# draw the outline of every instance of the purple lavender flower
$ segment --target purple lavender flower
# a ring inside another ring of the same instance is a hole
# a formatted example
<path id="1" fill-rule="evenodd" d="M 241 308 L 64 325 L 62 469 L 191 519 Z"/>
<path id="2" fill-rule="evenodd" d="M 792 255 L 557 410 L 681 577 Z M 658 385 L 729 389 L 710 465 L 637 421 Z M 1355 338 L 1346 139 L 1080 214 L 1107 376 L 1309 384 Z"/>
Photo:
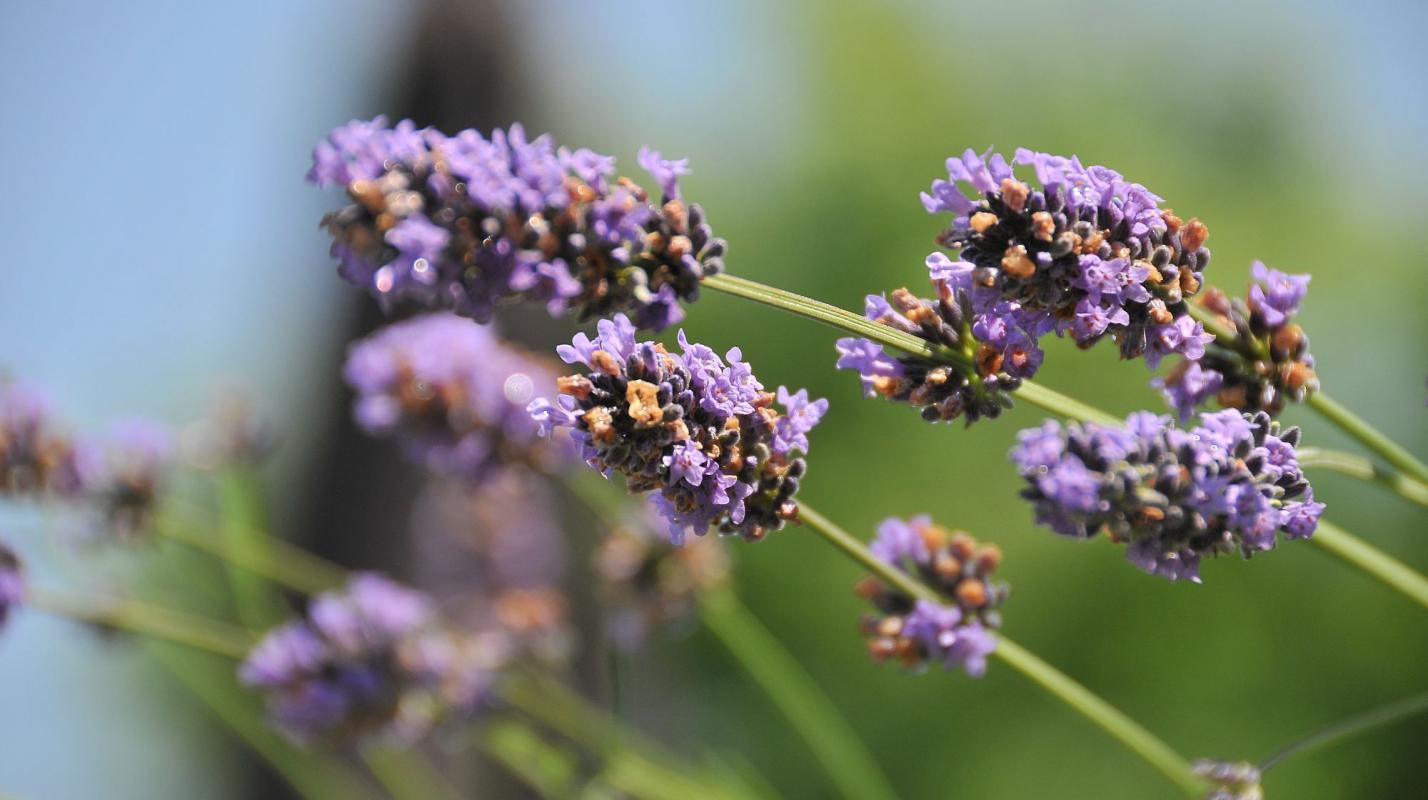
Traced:
<path id="1" fill-rule="evenodd" d="M 1263 800 L 1264 794 L 1261 784 L 1262 778 L 1261 770 L 1250 762 L 1235 762 L 1201 759 L 1192 764 L 1195 774 L 1211 783 L 1213 787 L 1209 793 L 1204 796 L 1204 800 Z"/>
<path id="2" fill-rule="evenodd" d="M 968 424 L 984 417 L 994 418 L 1012 403 L 1007 393 L 1019 386 L 1021 378 L 1034 373 L 1042 359 L 1042 353 L 1028 333 L 987 317 L 988 328 L 974 331 L 965 290 L 940 282 L 938 301 L 920 300 L 905 288 L 896 290 L 887 298 L 877 294 L 866 297 L 865 316 L 880 324 L 964 354 L 966 342 L 976 347 L 974 363 L 964 367 L 910 355 L 895 357 L 878 344 L 863 338 L 844 338 L 837 341 L 838 368 L 858 370 L 867 397 L 878 395 L 920 408 L 923 419 L 932 422 L 951 421 L 965 415 Z M 928 263 L 939 261 L 935 255 Z"/>
<path id="3" fill-rule="evenodd" d="M 315 597 L 305 617 L 269 632 L 238 669 L 241 682 L 264 693 L 271 717 L 285 732 L 300 742 L 354 740 L 370 735 L 410 742 L 420 737 L 441 720 L 471 710 L 480 699 L 496 664 L 477 642 L 460 638 L 443 627 L 431 598 L 371 573 L 354 575 L 345 590 Z"/>
<path id="4" fill-rule="evenodd" d="M 973 678 L 985 674 L 987 657 L 997 646 L 992 631 L 1001 625 L 999 608 L 1009 594 L 1009 586 L 990 578 L 1001 562 L 1001 551 L 994 545 L 982 545 L 965 533 L 947 531 L 923 515 L 907 521 L 892 517 L 882 522 L 869 548 L 875 556 L 918 578 L 947 598 L 945 605 L 903 595 L 870 575 L 858 584 L 857 592 L 875 606 L 878 612 L 865 617 L 860 625 L 868 638 L 869 654 L 879 663 L 895 657 L 904 668 L 918 670 L 939 662 L 947 669 L 961 668 Z"/>
<path id="5" fill-rule="evenodd" d="M 687 626 L 694 614 L 700 596 L 726 583 L 731 566 L 724 541 L 714 537 L 700 537 L 674 547 L 663 534 L 664 524 L 649 505 L 644 505 L 642 514 L 630 514 L 609 530 L 594 553 L 594 566 L 599 581 L 597 589 L 606 613 L 606 624 L 613 642 L 624 650 L 637 650 L 654 630 Z"/>
<path id="6" fill-rule="evenodd" d="M 952 213 L 954 220 L 937 242 L 958 252 L 958 262 L 937 254 L 928 260 L 933 280 L 969 293 L 974 330 L 1003 326 L 1035 342 L 1044 333 L 1071 334 L 1079 346 L 1088 347 L 1108 334 L 1118 340 L 1123 358 L 1146 357 L 1152 364 L 1167 353 L 1189 354 L 1209 340 L 1199 325 L 1188 318 L 1184 300 L 1199 291 L 1210 253 L 1202 246 L 1209 231 L 1195 218 L 1185 222 L 1159 205 L 1160 198 L 1105 167 L 1085 167 L 1076 159 L 1018 149 L 1012 163 L 992 151 L 979 155 L 971 150 L 946 162 L 950 180 L 937 180 L 921 198 L 929 213 Z M 1031 166 L 1041 187 L 1036 188 L 1015 176 L 1013 165 Z M 972 196 L 964 195 L 959 184 L 968 186 Z"/>
<path id="7" fill-rule="evenodd" d="M 0 631 L 4 627 L 12 610 L 22 605 L 25 595 L 21 561 L 4 541 L 0 541 Z"/>
<path id="8" fill-rule="evenodd" d="M 1231 299 L 1217 289 L 1208 290 L 1199 303 L 1214 313 L 1224 327 L 1236 333 L 1235 343 L 1216 342 L 1196 352 L 1183 352 L 1184 359 L 1165 377 L 1152 381 L 1184 420 L 1213 396 L 1221 406 L 1249 412 L 1265 411 L 1278 416 L 1287 401 L 1300 402 L 1320 387 L 1306 333 L 1292 319 L 1306 295 L 1310 276 L 1287 274 L 1268 268 L 1257 260 L 1251 268 L 1254 279 L 1246 299 Z"/>
<path id="9" fill-rule="evenodd" d="M 573 448 L 563 436 L 556 442 L 542 439 L 525 408 L 534 395 L 534 386 L 551 384 L 555 376 L 540 360 L 501 341 L 492 330 L 452 314 L 430 314 L 388 326 L 351 347 L 345 371 L 347 381 L 357 393 L 353 414 L 359 425 L 371 435 L 397 437 L 410 459 L 440 474 L 453 475 L 478 483 L 511 464 L 526 464 L 547 471 L 573 459 Z"/>
<path id="10" fill-rule="evenodd" d="M 586 461 L 605 475 L 623 474 L 630 492 L 658 492 L 651 499 L 669 521 L 672 541 L 679 544 L 689 532 L 702 535 L 711 527 L 756 541 L 798 513 L 793 498 L 806 466 L 801 456 L 808 432 L 826 410 L 826 400 L 809 402 L 806 395 L 782 392 L 788 417 L 778 412 L 736 347 L 721 358 L 706 346 L 688 341 L 680 331 L 681 354 L 674 355 L 655 342 L 635 342 L 635 326 L 623 315 L 600 321 L 596 340 L 580 334 L 556 351 L 565 362 L 589 367 L 590 373 L 560 378 L 557 400 L 536 399 L 528 410 L 545 432 L 568 427 L 580 443 Z"/>
<path id="11" fill-rule="evenodd" d="M 642 187 L 616 174 L 614 159 L 585 150 L 558 149 L 549 135 L 528 140 L 521 126 L 492 131 L 489 139 L 470 129 L 451 136 L 404 121 L 390 128 L 381 117 L 369 122 L 355 121 L 333 131 L 315 150 L 308 180 L 322 187 L 344 187 L 353 203 L 325 218 L 341 276 L 383 300 L 406 298 L 428 308 L 445 309 L 486 323 L 501 300 L 520 298 L 544 303 L 553 315 L 576 309 L 582 318 L 626 311 L 644 328 L 664 328 L 683 317 L 678 301 L 695 301 L 702 277 L 721 272 L 725 241 L 713 237 L 700 207 L 682 202 L 676 179 L 689 171 L 686 160 L 666 160 L 657 152 L 642 148 L 639 160 L 660 185 L 664 200 L 655 204 Z"/>
<path id="12" fill-rule="evenodd" d="M 1245 415 L 1233 410 L 1203 415 L 1201 426 L 1187 431 L 1172 426 L 1170 418 L 1140 411 L 1129 416 L 1123 426 L 1051 422 L 1021 433 L 1011 456 L 1028 484 L 1022 495 L 1034 504 L 1037 522 L 1064 536 L 1085 539 L 1103 530 L 1115 541 L 1127 544 L 1127 559 L 1146 572 L 1173 580 L 1200 582 L 1197 568 L 1202 557 L 1237 551 L 1246 558 L 1275 546 L 1277 533 L 1291 539 L 1311 537 L 1324 506 L 1316 501 L 1294 454 L 1301 434 L 1297 428 L 1282 429 L 1267 414 Z"/>
<path id="13" fill-rule="evenodd" d="M 172 431 L 166 426 L 151 420 L 134 418 L 117 422 L 112 426 L 103 443 L 104 467 L 100 475 L 90 481 L 92 493 L 97 499 L 105 531 L 112 537 L 121 541 L 131 541 L 141 536 L 149 527 L 157 504 L 163 493 L 172 463 L 174 444 Z"/>
<path id="14" fill-rule="evenodd" d="M 55 419 L 48 395 L 37 387 L 22 383 L 0 383 L 0 494 L 23 496 L 46 494 L 73 496 L 81 494 L 100 465 L 93 449 L 78 443 L 61 430 Z"/>

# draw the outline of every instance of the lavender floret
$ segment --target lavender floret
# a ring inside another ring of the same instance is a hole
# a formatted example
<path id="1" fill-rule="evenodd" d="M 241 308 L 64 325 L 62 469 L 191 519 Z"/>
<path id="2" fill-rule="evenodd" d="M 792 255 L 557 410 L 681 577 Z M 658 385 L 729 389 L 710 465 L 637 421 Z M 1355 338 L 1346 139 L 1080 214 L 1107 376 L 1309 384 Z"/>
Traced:
<path id="1" fill-rule="evenodd" d="M 328 592 L 314 599 L 305 617 L 273 630 L 256 646 L 238 670 L 242 683 L 263 693 L 273 722 L 298 742 L 343 742 L 371 736 L 402 741 L 417 740 L 440 721 L 472 710 L 490 681 L 493 662 L 478 642 L 455 635 L 443 627 L 431 598 L 372 573 L 354 575 L 343 592 Z"/>
<path id="2" fill-rule="evenodd" d="M 639 160 L 660 185 L 663 199 L 656 203 L 641 186 L 616 174 L 614 159 L 583 149 L 558 148 L 548 135 L 528 140 L 521 126 L 493 130 L 489 138 L 471 129 L 450 136 L 403 121 L 390 128 L 381 116 L 369 122 L 355 121 L 333 131 L 315 150 L 308 179 L 319 186 L 344 188 L 352 203 L 324 218 L 341 277 L 386 301 L 405 298 L 427 308 L 449 310 L 485 323 L 501 301 L 521 299 L 544 303 L 553 315 L 574 310 L 583 318 L 626 312 L 643 328 L 663 329 L 682 318 L 679 302 L 697 300 L 700 279 L 721 271 L 726 242 L 713 236 L 699 205 L 686 205 L 679 195 L 678 176 L 688 173 L 687 161 L 663 159 L 659 153 L 642 148 Z"/>
<path id="3" fill-rule="evenodd" d="M 1233 410 L 1202 415 L 1201 426 L 1187 431 L 1174 427 L 1169 417 L 1139 411 L 1126 419 L 1124 426 L 1052 422 L 1022 432 L 1011 455 L 1028 484 L 1022 496 L 1033 503 L 1037 522 L 1067 537 L 1086 539 L 1104 530 L 1114 541 L 1127 544 L 1127 559 L 1146 572 L 1172 580 L 1199 582 L 1198 568 L 1201 558 L 1237 551 L 1245 558 L 1275 547 L 1277 533 L 1291 540 L 1311 537 L 1324 506 L 1316 501 L 1294 453 L 1301 435 L 1297 428 L 1282 429 L 1267 414 L 1245 415 Z"/>
<path id="4" fill-rule="evenodd" d="M 905 669 L 917 671 L 937 662 L 949 670 L 960 668 L 973 678 L 984 675 L 988 657 L 997 647 L 992 631 L 1001 626 L 1000 607 L 1009 594 L 1009 586 L 990 577 L 1001 563 L 1001 551 L 994 545 L 982 545 L 966 533 L 947 531 L 923 515 L 906 521 L 893 517 L 882 521 L 869 549 L 880 559 L 916 577 L 947 599 L 943 604 L 904 595 L 871 575 L 858 583 L 857 592 L 876 607 L 876 613 L 865 616 L 861 622 L 871 656 L 878 664 L 895 658 Z"/>
<path id="5" fill-rule="evenodd" d="M 599 322 L 596 340 L 582 333 L 556 351 L 565 362 L 589 367 L 589 373 L 559 379 L 557 400 L 537 399 L 528 408 L 545 432 L 568 427 L 580 444 L 585 461 L 605 475 L 622 474 L 631 493 L 653 492 L 652 501 L 669 522 L 672 540 L 678 545 L 688 533 L 703 535 L 710 527 L 754 541 L 781 527 L 798 512 L 793 498 L 807 466 L 801 456 L 807 442 L 806 435 L 827 409 L 827 400 L 807 401 L 807 395 L 780 389 L 787 413 L 774 410 L 774 395 L 765 392 L 737 347 L 720 357 L 706 346 L 688 341 L 681 330 L 678 337 L 682 352 L 675 355 L 656 342 L 636 342 L 634 324 L 622 314 Z"/>
<path id="6" fill-rule="evenodd" d="M 971 150 L 947 160 L 949 180 L 937 180 L 921 198 L 929 213 L 952 213 L 952 225 L 938 237 L 938 243 L 957 252 L 959 261 L 928 262 L 934 279 L 969 294 L 976 327 L 1004 326 L 1021 332 L 1033 342 L 1045 333 L 1069 334 L 1081 347 L 1089 347 L 1107 335 L 1117 340 L 1124 358 L 1144 357 L 1152 369 L 1164 355 L 1176 353 L 1194 357 L 1209 339 L 1199 324 L 1188 318 L 1185 299 L 1199 292 L 1210 253 L 1203 245 L 1209 231 L 1199 220 L 1184 221 L 1159 205 L 1161 198 L 1104 166 L 1084 167 L 1077 159 L 1018 149 L 1012 162 L 992 151 L 979 155 Z M 1014 164 L 1033 168 L 1039 188 L 1016 177 Z"/>
<path id="7" fill-rule="evenodd" d="M 1301 402 L 1320 387 L 1312 356 L 1309 352 L 1309 338 L 1300 326 L 1292 321 L 1307 293 L 1310 276 L 1285 274 L 1256 261 L 1252 266 L 1253 280 L 1246 299 L 1232 298 L 1213 288 L 1200 299 L 1201 305 L 1215 314 L 1222 325 L 1236 334 L 1234 343 L 1215 342 L 1198 354 L 1189 353 L 1166 377 L 1152 381 L 1183 420 L 1214 397 L 1220 406 L 1248 412 L 1266 411 L 1277 417 L 1288 401 Z"/>
<path id="8" fill-rule="evenodd" d="M 552 441 L 539 436 L 536 424 L 524 409 L 534 396 L 536 386 L 552 384 L 555 375 L 541 360 L 499 340 L 493 330 L 452 314 L 430 314 L 391 325 L 351 346 L 345 369 L 346 380 L 357 394 L 353 414 L 359 426 L 370 435 L 397 438 L 410 459 L 438 473 L 480 483 L 512 465 L 523 464 L 546 472 L 574 459 L 574 450 L 566 436 Z"/>

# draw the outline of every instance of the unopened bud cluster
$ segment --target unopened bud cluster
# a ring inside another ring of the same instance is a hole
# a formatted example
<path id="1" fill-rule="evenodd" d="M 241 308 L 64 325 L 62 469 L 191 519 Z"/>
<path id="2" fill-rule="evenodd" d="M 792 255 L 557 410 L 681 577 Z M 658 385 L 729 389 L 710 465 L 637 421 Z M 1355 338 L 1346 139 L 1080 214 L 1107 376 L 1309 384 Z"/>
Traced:
<path id="1" fill-rule="evenodd" d="M 1253 282 L 1246 298 L 1230 298 L 1218 290 L 1209 290 L 1200 300 L 1201 305 L 1216 315 L 1222 325 L 1235 333 L 1235 342 L 1213 342 L 1199 359 L 1184 359 L 1168 376 L 1155 382 L 1184 420 L 1212 397 L 1220 406 L 1249 412 L 1264 411 L 1277 416 L 1287 401 L 1300 402 L 1320 387 L 1307 334 L 1293 320 L 1307 292 L 1310 276 L 1286 274 L 1256 261 L 1252 267 Z"/>
<path id="2" fill-rule="evenodd" d="M 999 608 L 1009 594 L 1009 586 L 992 578 L 1003 557 L 996 545 L 982 544 L 966 533 L 948 531 L 924 515 L 905 521 L 894 517 L 884 520 L 870 546 L 873 555 L 920 580 L 946 598 L 945 603 L 936 603 L 904 594 L 875 577 L 866 577 L 856 586 L 857 593 L 872 604 L 877 611 L 864 617 L 861 624 L 872 658 L 879 663 L 891 660 L 910 670 L 921 670 L 934 663 L 949 669 L 960 668 L 975 678 L 985 673 L 987 656 L 995 649 L 996 640 L 991 631 L 1001 626 Z"/>

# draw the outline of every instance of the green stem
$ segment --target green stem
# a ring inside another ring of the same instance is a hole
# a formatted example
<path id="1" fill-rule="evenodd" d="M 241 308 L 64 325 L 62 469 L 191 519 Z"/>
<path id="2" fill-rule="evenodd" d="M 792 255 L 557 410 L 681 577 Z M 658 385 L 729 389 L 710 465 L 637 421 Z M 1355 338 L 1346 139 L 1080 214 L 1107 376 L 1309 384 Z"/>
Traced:
<path id="1" fill-rule="evenodd" d="M 524 783 L 540 797 L 552 800 L 574 800 L 580 796 L 577 790 L 578 764 L 576 755 L 546 742 L 529 726 L 516 722 L 498 722 L 488 726 L 478 734 L 477 741 L 480 750 Z"/>
<path id="2" fill-rule="evenodd" d="M 462 794 L 447 782 L 418 751 L 409 749 L 401 750 L 383 746 L 361 747 L 360 755 L 370 772 L 395 800 L 460 800 Z"/>
<path id="3" fill-rule="evenodd" d="M 1321 390 L 1308 395 L 1303 403 L 1394 466 L 1421 482 L 1428 485 L 1428 465 L 1414 456 Z M 1224 325 L 1214 313 L 1194 303 L 1188 303 L 1190 315 L 1202 323 L 1207 331 L 1214 335 L 1220 344 L 1247 358 L 1268 360 L 1269 356 L 1262 343 L 1256 342 L 1254 351 L 1247 353 L 1243 350 L 1245 344 L 1232 329 Z"/>
<path id="4" fill-rule="evenodd" d="M 846 720 L 803 668 L 731 590 L 722 589 L 704 594 L 700 603 L 702 620 L 761 687 L 801 736 L 840 790 L 850 800 L 892 799 L 897 797 L 886 776 Z"/>
<path id="5" fill-rule="evenodd" d="M 353 769 L 330 755 L 300 750 L 273 735 L 261 712 L 247 695 L 237 690 L 231 665 L 226 662 L 215 665 L 201 655 L 154 643 L 148 648 L 150 655 L 210 709 L 229 729 L 275 769 L 299 795 L 310 800 L 366 800 L 374 794 Z"/>
<path id="6" fill-rule="evenodd" d="M 1392 702 L 1384 706 L 1348 718 L 1285 746 L 1261 762 L 1260 771 L 1266 771 L 1291 758 L 1308 753 L 1428 711 L 1428 691 Z"/>
<path id="7" fill-rule="evenodd" d="M 183 612 L 124 599 L 97 600 L 77 597 L 56 591 L 28 585 L 24 604 L 37 610 L 76 621 L 121 630 L 170 642 L 198 650 L 235 659 L 245 658 L 255 641 L 254 637 L 247 631 L 225 623 L 200 617 Z"/>
<path id="8" fill-rule="evenodd" d="M 877 323 L 841 308 L 788 291 L 725 274 L 705 278 L 702 285 L 715 290 L 756 302 L 814 320 L 914 356 L 967 369 L 975 378 L 976 372 L 966 354 L 941 345 L 935 345 L 915 336 Z M 1013 396 L 1060 416 L 1111 424 L 1119 422 L 1114 416 L 1028 380 L 1023 380 Z"/>
<path id="9" fill-rule="evenodd" d="M 1428 483 L 1428 466 L 1349 410 L 1321 391 L 1310 394 L 1304 403 L 1394 466 L 1423 483 Z"/>
<path id="10" fill-rule="evenodd" d="M 1199 797 L 1206 786 L 1193 772 L 1190 763 L 1152 733 L 1085 687 L 999 633 L 995 653 L 1004 661 L 1109 733 L 1192 797 Z M 934 590 L 893 566 L 875 557 L 863 543 L 800 501 L 799 518 L 839 549 L 899 591 L 938 603 L 944 602 Z"/>
<path id="11" fill-rule="evenodd" d="M 250 561 L 262 561 L 271 557 L 266 545 L 268 537 L 253 532 L 267 529 L 267 514 L 260 477 L 251 467 L 239 466 L 223 469 L 217 480 L 218 501 L 221 517 L 223 543 L 236 554 Z M 282 617 L 283 611 L 280 601 L 261 577 L 231 562 L 228 569 L 228 580 L 238 618 L 249 629 L 263 630 Z"/>
<path id="12" fill-rule="evenodd" d="M 1311 540 L 1331 553 L 1348 562 L 1400 592 L 1418 604 L 1428 608 L 1428 578 L 1350 534 L 1327 520 L 1321 519 Z"/>
<path id="13" fill-rule="evenodd" d="M 1375 483 L 1416 504 L 1428 507 L 1428 486 L 1413 479 L 1396 470 L 1383 467 L 1369 459 L 1355 454 L 1309 447 L 1299 447 L 1295 453 L 1301 467 L 1312 469 L 1317 468 L 1338 472 L 1366 482 Z"/>
<path id="14" fill-rule="evenodd" d="M 186 518 L 163 519 L 157 529 L 162 536 L 209 554 L 239 569 L 247 571 L 304 594 L 312 594 L 341 585 L 346 579 L 348 571 L 299 547 L 267 535 L 259 530 L 249 530 L 246 535 L 267 539 L 262 548 L 236 546 L 231 539 L 213 537 L 193 532 L 189 528 L 198 527 Z"/>

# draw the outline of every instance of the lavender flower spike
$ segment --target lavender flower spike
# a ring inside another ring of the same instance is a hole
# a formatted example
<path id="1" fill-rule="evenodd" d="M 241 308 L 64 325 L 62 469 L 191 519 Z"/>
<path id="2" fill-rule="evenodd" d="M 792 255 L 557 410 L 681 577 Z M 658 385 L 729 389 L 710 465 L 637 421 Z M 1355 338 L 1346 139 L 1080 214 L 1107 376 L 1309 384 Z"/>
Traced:
<path id="1" fill-rule="evenodd" d="M 969 424 L 984 417 L 995 418 L 1012 403 L 1007 393 L 1019 387 L 1021 378 L 1034 374 L 1042 359 L 1042 352 L 1024 331 L 1007 329 L 1004 325 L 978 332 L 973 330 L 971 309 L 965 290 L 955 290 L 946 282 L 938 282 L 938 300 L 920 300 L 905 288 L 896 290 L 887 298 L 877 294 L 867 296 L 865 315 L 872 321 L 963 353 L 974 354 L 975 368 L 961 368 L 912 356 L 892 356 L 880 345 L 863 338 L 838 339 L 838 368 L 859 371 L 866 396 L 878 395 L 919 408 L 924 419 L 931 422 L 951 421 L 964 416 Z M 946 257 L 934 255 L 929 264 Z"/>
<path id="2" fill-rule="evenodd" d="M 12 610 L 20 606 L 24 599 L 24 584 L 20 560 L 4 541 L 0 541 L 0 631 L 4 627 Z"/>
<path id="3" fill-rule="evenodd" d="M 456 636 L 442 626 L 432 599 L 370 573 L 353 576 L 344 592 L 329 592 L 314 599 L 305 617 L 271 631 L 254 649 L 238 670 L 241 682 L 264 693 L 271 718 L 294 740 L 338 742 L 373 736 L 407 742 L 418 739 L 440 721 L 472 709 L 482 697 L 498 655 L 477 642 Z"/>
<path id="4" fill-rule="evenodd" d="M 1069 334 L 1084 348 L 1109 335 L 1118 341 L 1123 358 L 1145 357 L 1152 369 L 1163 355 L 1177 353 L 1196 358 L 1208 339 L 1200 325 L 1188 318 L 1184 300 L 1199 291 L 1210 254 L 1203 246 L 1209 230 L 1197 220 L 1184 221 L 1159 205 L 1161 198 L 1106 167 L 1085 167 L 1076 159 L 1018 149 L 1012 162 L 991 151 L 980 155 L 970 150 L 947 161 L 949 180 L 937 180 L 921 198 L 929 213 L 952 213 L 953 221 L 937 242 L 959 254 L 955 269 L 933 267 L 933 280 L 951 280 L 953 290 L 966 290 L 970 295 L 975 328 L 1021 330 L 1034 341 L 1045 333 Z M 1040 188 L 1015 176 L 1013 165 L 1030 166 Z"/>
<path id="5" fill-rule="evenodd" d="M 1294 453 L 1301 434 L 1297 428 L 1282 429 L 1266 414 L 1246 415 L 1232 410 L 1203 415 L 1201 426 L 1187 431 L 1172 426 L 1170 418 L 1140 411 L 1128 417 L 1123 426 L 1048 422 L 1040 428 L 1022 431 L 1012 457 L 1028 484 L 1022 496 L 1033 503 L 1037 522 L 1062 535 L 1083 539 L 1104 530 L 1114 541 L 1127 544 L 1127 558 L 1142 570 L 1172 580 L 1200 581 L 1197 568 L 1202 557 L 1237 551 L 1245 558 L 1275 547 L 1277 533 L 1293 540 L 1312 536 L 1324 506 L 1316 501 Z"/>
<path id="6" fill-rule="evenodd" d="M 622 314 L 599 322 L 596 340 L 581 334 L 557 352 L 566 363 L 584 365 L 590 372 L 559 379 L 560 396 L 553 402 L 542 398 L 530 403 L 529 411 L 547 433 L 558 428 L 571 428 L 587 462 L 607 476 L 622 474 L 631 493 L 654 492 L 653 501 L 670 524 L 672 540 L 678 545 L 687 533 L 704 534 L 710 527 L 754 541 L 779 528 L 798 513 L 793 498 L 806 467 L 801 455 L 809 433 L 827 409 L 827 400 L 807 401 L 806 395 L 780 391 L 787 412 L 781 415 L 773 407 L 774 395 L 765 392 L 737 347 L 721 358 L 705 345 L 690 343 L 680 331 L 681 354 L 673 354 L 655 342 L 636 342 L 634 324 Z"/>
<path id="7" fill-rule="evenodd" d="M 97 498 L 105 532 L 111 537 L 120 541 L 133 541 L 146 532 L 151 523 L 155 509 L 165 490 L 173 458 L 174 442 L 173 432 L 166 426 L 151 420 L 135 418 L 118 422 L 112 426 L 104 441 L 104 468 L 101 476 L 91 481 L 91 490 Z"/>
<path id="8" fill-rule="evenodd" d="M 725 241 L 713 237 L 700 207 L 682 202 L 676 179 L 689 171 L 685 160 L 667 160 L 645 147 L 639 160 L 660 185 L 664 199 L 656 204 L 641 186 L 615 174 L 615 159 L 586 150 L 558 149 L 549 135 L 528 139 L 520 125 L 491 131 L 490 139 L 471 129 L 450 136 L 403 121 L 390 128 L 381 117 L 369 122 L 355 121 L 333 131 L 315 150 L 308 179 L 318 185 L 344 187 L 352 203 L 324 219 L 341 276 L 383 300 L 406 298 L 428 308 L 450 310 L 485 323 L 502 300 L 523 299 L 544 303 L 554 315 L 575 309 L 583 319 L 621 311 L 631 314 L 641 327 L 662 329 L 683 317 L 678 301 L 695 301 L 702 277 L 721 272 Z"/>
<path id="9" fill-rule="evenodd" d="M 346 380 L 357 393 L 353 412 L 358 425 L 371 435 L 396 437 L 410 459 L 440 474 L 455 475 L 476 484 L 487 480 L 497 471 L 514 464 L 524 464 L 545 472 L 574 461 L 574 448 L 564 436 L 557 441 L 543 440 L 525 409 L 538 385 L 552 384 L 555 374 L 539 359 L 501 341 L 493 330 L 452 314 L 430 314 L 388 326 L 351 347 L 345 369 Z"/>
<path id="10" fill-rule="evenodd" d="M 879 663 L 895 658 L 905 669 L 920 670 L 935 662 L 949 669 L 960 668 L 973 678 L 985 674 L 987 656 L 994 651 L 997 642 L 991 631 L 1001 626 L 1000 607 L 1010 593 L 1007 584 L 990 579 L 1001 560 L 1001 551 L 994 545 L 981 545 L 967 533 L 947 531 L 924 515 L 905 521 L 894 517 L 884 520 L 870 546 L 872 554 L 927 583 L 947 599 L 944 605 L 904 595 L 870 575 L 859 583 L 856 591 L 876 607 L 877 613 L 866 616 L 861 623 L 872 658 Z"/>
<path id="11" fill-rule="evenodd" d="M 94 450 L 83 446 L 61 431 L 56 422 L 48 395 L 37 387 L 23 383 L 0 382 L 0 495 L 29 496 L 46 493 L 70 496 L 81 494 L 99 466 Z"/>
<path id="12" fill-rule="evenodd" d="M 1301 327 L 1292 321 L 1307 293 L 1310 276 L 1285 274 L 1256 261 L 1252 266 L 1253 280 L 1246 299 L 1231 299 L 1214 288 L 1201 297 L 1200 304 L 1214 313 L 1225 327 L 1235 332 L 1237 339 L 1233 347 L 1216 342 L 1198 356 L 1187 355 L 1165 378 L 1152 381 L 1184 420 L 1213 396 L 1221 406 L 1249 412 L 1263 410 L 1277 416 L 1287 401 L 1301 402 L 1319 387 L 1313 356 L 1309 352 L 1309 339 Z"/>

